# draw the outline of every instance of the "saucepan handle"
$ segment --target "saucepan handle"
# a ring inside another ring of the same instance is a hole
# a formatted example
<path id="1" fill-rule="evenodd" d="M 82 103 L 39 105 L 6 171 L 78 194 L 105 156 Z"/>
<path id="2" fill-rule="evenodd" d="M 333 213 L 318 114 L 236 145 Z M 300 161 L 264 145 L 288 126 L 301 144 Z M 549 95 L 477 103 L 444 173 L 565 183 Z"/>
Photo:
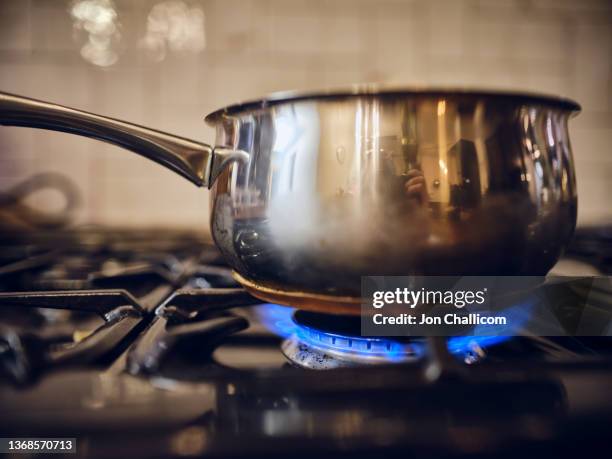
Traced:
<path id="1" fill-rule="evenodd" d="M 21 126 L 67 132 L 93 138 L 117 145 L 148 158 L 174 171 L 199 186 L 211 187 L 215 179 L 224 167 L 231 161 L 248 157 L 248 153 L 225 148 L 214 148 L 209 145 L 134 124 L 51 103 L 36 100 L 11 94 L 0 92 L 0 124 L 8 126 Z"/>

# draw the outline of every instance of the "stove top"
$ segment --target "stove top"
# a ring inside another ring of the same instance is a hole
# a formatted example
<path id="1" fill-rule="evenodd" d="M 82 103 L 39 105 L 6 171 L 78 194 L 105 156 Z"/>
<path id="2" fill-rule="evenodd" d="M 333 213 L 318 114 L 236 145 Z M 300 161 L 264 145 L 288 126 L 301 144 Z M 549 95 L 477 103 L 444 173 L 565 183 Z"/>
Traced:
<path id="1" fill-rule="evenodd" d="M 612 411 L 612 345 L 608 337 L 545 338 L 519 334 L 512 337 L 432 337 L 405 341 L 363 338 L 321 315 L 258 301 L 237 285 L 214 247 L 196 234 L 173 231 L 124 231 L 83 227 L 74 231 L 1 234 L 0 243 L 0 431 L 2 437 L 77 437 L 77 457 L 294 457 L 449 456 L 502 457 L 533 453 L 566 456 L 584 454 L 586 448 L 607 447 Z M 556 270 L 611 273 L 612 232 L 605 228 L 580 230 L 566 258 Z"/>

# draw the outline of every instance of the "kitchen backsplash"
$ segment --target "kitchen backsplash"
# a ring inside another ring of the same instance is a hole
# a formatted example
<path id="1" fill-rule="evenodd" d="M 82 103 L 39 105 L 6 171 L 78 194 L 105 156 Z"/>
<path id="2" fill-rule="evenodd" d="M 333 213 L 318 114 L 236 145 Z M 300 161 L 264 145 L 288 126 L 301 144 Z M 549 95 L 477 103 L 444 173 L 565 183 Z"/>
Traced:
<path id="1" fill-rule="evenodd" d="M 0 5 L 0 90 L 45 99 L 209 142 L 215 133 L 202 122 L 205 115 L 219 106 L 281 90 L 339 87 L 362 82 L 479 87 L 541 91 L 573 97 L 583 105 L 583 113 L 571 122 L 579 195 L 579 225 L 612 220 L 612 11 L 612 2 L 604 0 L 450 0 L 446 1 L 354 0 L 227 0 L 205 1 L 160 0 L 150 1 L 118 0 L 1 0 Z M 102 143 L 65 134 L 9 127 L 0 129 L 0 192 L 36 173 L 50 171 L 62 173 L 76 184 L 82 195 L 77 221 L 83 223 L 147 226 L 208 226 L 208 193 L 149 161 Z M 30 198 L 33 205 L 58 207 L 57 196 L 40 194 Z"/>

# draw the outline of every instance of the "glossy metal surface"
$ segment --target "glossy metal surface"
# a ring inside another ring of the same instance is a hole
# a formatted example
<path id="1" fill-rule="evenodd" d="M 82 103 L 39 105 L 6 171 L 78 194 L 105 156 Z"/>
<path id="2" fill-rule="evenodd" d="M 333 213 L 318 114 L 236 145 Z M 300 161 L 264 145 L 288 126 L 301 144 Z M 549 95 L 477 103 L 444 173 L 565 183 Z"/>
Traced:
<path id="1" fill-rule="evenodd" d="M 217 126 L 216 148 L 150 129 L 64 107 L 0 93 L 0 123 L 73 132 L 120 145 L 167 166 L 198 185 L 210 186 L 218 176 L 212 195 L 211 231 L 214 239 L 241 282 L 260 297 L 300 307 L 342 311 L 358 305 L 361 275 L 536 275 L 545 274 L 557 260 L 575 228 L 577 203 L 575 177 L 566 122 L 580 107 L 570 100 L 538 95 L 440 90 L 397 90 L 381 92 L 369 88 L 341 93 L 288 95 L 227 107 L 208 116 L 207 121 Z"/>
<path id="2" fill-rule="evenodd" d="M 566 122 L 579 106 L 565 100 L 487 93 L 425 93 L 413 92 L 402 93 L 324 95 L 313 99 L 299 97 L 274 102 L 238 105 L 212 114 L 207 120 L 217 125 L 217 142 L 249 152 L 249 161 L 232 164 L 219 175 L 212 198 L 211 226 L 214 239 L 242 281 L 262 297 L 308 308 L 308 298 L 320 304 L 322 295 L 332 298 L 341 296 L 341 307 L 359 296 L 361 275 L 540 275 L 546 273 L 558 258 L 575 228 L 577 201 L 573 163 Z"/>
<path id="3" fill-rule="evenodd" d="M 137 125 L 46 102 L 0 92 L 0 124 L 8 126 L 17 126 L 32 127 L 73 133 L 108 142 L 125 148 L 146 157 L 167 167 L 199 186 L 208 186 L 212 168 L 212 148 L 208 145 Z"/>

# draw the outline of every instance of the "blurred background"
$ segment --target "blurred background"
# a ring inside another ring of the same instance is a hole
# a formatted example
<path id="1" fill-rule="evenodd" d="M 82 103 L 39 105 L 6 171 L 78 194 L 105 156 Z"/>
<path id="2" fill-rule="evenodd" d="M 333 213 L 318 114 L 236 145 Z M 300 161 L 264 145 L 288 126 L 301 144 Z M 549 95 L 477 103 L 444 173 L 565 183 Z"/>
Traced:
<path id="1" fill-rule="evenodd" d="M 612 222 L 612 151 L 612 2 L 605 0 L 192 0 L 0 0 L 0 90 L 47 100 L 153 127 L 202 141 L 213 141 L 214 131 L 202 122 L 207 113 L 224 105 L 281 90 L 310 90 L 370 82 L 398 85 L 437 85 L 539 91 L 572 97 L 584 106 L 582 114 L 570 123 L 579 191 L 579 225 Z M 100 142 L 60 133 L 6 127 L 0 128 L 0 193 L 36 174 L 52 172 L 51 179 L 73 181 L 80 196 L 76 222 L 86 224 L 195 227 L 207 232 L 209 195 L 171 172 L 133 154 Z M 28 204 L 50 210 L 63 208 L 61 192 L 37 192 L 28 197 Z"/>

